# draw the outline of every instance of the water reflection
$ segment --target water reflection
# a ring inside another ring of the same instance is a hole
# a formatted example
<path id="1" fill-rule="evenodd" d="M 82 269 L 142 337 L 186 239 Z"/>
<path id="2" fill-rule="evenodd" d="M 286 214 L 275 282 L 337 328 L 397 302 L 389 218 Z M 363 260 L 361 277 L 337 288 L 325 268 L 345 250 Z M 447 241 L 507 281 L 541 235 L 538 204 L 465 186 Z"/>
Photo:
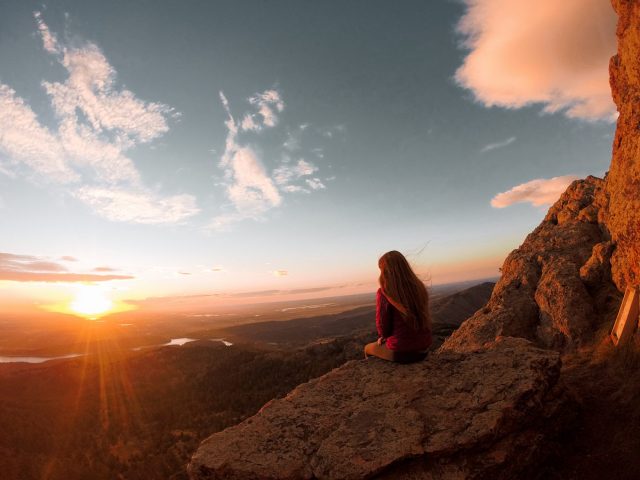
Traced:
<path id="1" fill-rule="evenodd" d="M 36 356 L 0 356 L 0 363 L 24 363 L 37 364 L 46 362 L 52 360 L 73 358 L 85 355 L 83 354 L 74 353 L 65 355 L 44 357 Z M 183 337 L 179 338 L 172 338 L 169 342 L 162 344 L 137 347 L 130 349 L 133 351 L 138 351 L 149 348 L 167 346 L 182 346 L 190 342 L 208 339 L 198 339 Z M 219 342 L 228 347 L 233 345 L 233 343 L 225 340 L 224 338 L 212 338 L 207 341 Z"/>
<path id="2" fill-rule="evenodd" d="M 84 355 L 82 354 L 67 354 L 67 355 L 48 357 L 26 356 L 0 356 L 0 363 L 29 363 L 34 364 L 43 363 L 47 361 L 59 359 L 65 359 L 77 357 Z"/>

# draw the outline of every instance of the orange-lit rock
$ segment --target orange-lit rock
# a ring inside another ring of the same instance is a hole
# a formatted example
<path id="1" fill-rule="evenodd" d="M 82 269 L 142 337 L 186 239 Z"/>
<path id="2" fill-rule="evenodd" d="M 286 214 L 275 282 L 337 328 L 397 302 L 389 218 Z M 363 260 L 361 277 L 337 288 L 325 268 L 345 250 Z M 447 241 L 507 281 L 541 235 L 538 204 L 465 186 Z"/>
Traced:
<path id="1" fill-rule="evenodd" d="M 188 468 L 192 479 L 333 479 L 390 478 L 466 478 L 481 472 L 515 478 L 548 447 L 542 443 L 537 447 L 530 445 L 533 438 L 542 439 L 549 426 L 556 427 L 558 422 L 540 421 L 543 410 L 550 419 L 558 414 L 563 403 L 554 389 L 560 370 L 559 353 L 537 348 L 524 339 L 505 338 L 480 351 L 471 353 L 443 352 L 433 353 L 427 361 L 417 364 L 400 366 L 374 358 L 350 362 L 317 379 L 299 386 L 284 398 L 271 401 L 257 414 L 238 425 L 211 436 L 200 447 Z"/>
<path id="2" fill-rule="evenodd" d="M 619 289 L 623 290 L 629 284 L 636 286 L 640 284 L 640 115 L 640 3 L 633 0 L 614 0 L 612 3 L 619 17 L 617 29 L 618 47 L 617 54 L 610 60 L 610 81 L 613 97 L 619 113 L 616 132 L 613 144 L 613 156 L 605 187 L 606 197 L 608 201 L 606 223 L 616 247 L 611 260 L 613 279 Z"/>
<path id="3" fill-rule="evenodd" d="M 560 349 L 577 346 L 589 341 L 599 324 L 610 321 L 620 297 L 611 280 L 610 258 L 613 245 L 610 241 L 606 226 L 598 222 L 602 208 L 603 179 L 591 177 L 573 182 L 549 211 L 543 221 L 525 240 L 522 245 L 508 256 L 502 267 L 502 276 L 497 284 L 487 305 L 469 319 L 447 340 L 442 348 L 460 351 L 478 348 L 500 335 L 526 338 L 542 346 Z"/>

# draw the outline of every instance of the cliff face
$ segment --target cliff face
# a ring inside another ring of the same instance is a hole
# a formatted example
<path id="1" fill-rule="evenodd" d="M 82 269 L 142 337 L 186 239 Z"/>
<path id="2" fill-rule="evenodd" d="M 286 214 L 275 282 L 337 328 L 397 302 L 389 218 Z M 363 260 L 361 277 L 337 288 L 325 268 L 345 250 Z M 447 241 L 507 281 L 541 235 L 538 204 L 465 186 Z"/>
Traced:
<path id="1" fill-rule="evenodd" d="M 589 344 L 596 330 L 611 325 L 625 286 L 640 284 L 640 3 L 634 0 L 612 0 L 618 16 L 618 52 L 609 63 L 612 92 L 620 114 L 617 127 L 610 170 L 605 180 L 592 177 L 574 182 L 549 211 L 544 220 L 504 262 L 502 276 L 486 306 L 466 321 L 439 349 L 417 365 L 393 365 L 376 359 L 352 361 L 324 376 L 294 389 L 287 397 L 267 403 L 257 415 L 204 441 L 188 468 L 193 479 L 217 478 L 270 479 L 280 478 L 335 479 L 377 478 L 414 479 L 529 478 L 557 432 L 570 417 L 571 403 L 560 377 L 560 352 Z"/>
<path id="2" fill-rule="evenodd" d="M 610 60 L 610 81 L 613 98 L 617 106 L 619 115 L 613 147 L 613 156 L 605 187 L 607 200 L 606 223 L 616 247 L 611 260 L 613 279 L 620 290 L 624 290 L 626 284 L 640 285 L 640 98 L 640 4 L 633 0 L 613 0 L 612 4 L 619 17 L 617 28 L 618 46 L 617 54 Z"/>
<path id="3" fill-rule="evenodd" d="M 462 324 L 445 343 L 442 348 L 460 351 L 476 349 L 500 336 L 513 336 L 526 338 L 542 346 L 559 350 L 579 346 L 589 341 L 600 324 L 610 321 L 619 303 L 620 296 L 611 279 L 610 257 L 614 248 L 605 224 L 603 180 L 595 177 L 574 182 L 548 212 L 544 220 L 525 240 L 522 245 L 508 256 L 501 269 L 502 274 L 487 305 Z"/>

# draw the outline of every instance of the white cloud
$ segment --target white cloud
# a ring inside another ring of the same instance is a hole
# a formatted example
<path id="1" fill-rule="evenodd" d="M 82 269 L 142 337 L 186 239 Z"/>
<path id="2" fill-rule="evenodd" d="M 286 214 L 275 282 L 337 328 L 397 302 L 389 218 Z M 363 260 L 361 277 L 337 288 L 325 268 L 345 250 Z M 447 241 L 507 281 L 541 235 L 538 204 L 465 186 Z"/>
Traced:
<path id="1" fill-rule="evenodd" d="M 298 185 L 286 185 L 282 187 L 282 191 L 289 193 L 311 193 L 306 189 Z"/>
<path id="2" fill-rule="evenodd" d="M 308 186 L 314 190 L 316 190 L 325 189 L 326 187 L 319 178 L 313 178 L 311 179 L 306 179 L 306 182 Z"/>
<path id="3" fill-rule="evenodd" d="M 200 212 L 193 196 L 184 194 L 164 197 L 159 196 L 148 190 L 133 191 L 129 189 L 116 189 L 96 187 L 82 187 L 73 192 L 74 196 L 87 204 L 95 211 L 109 220 L 115 221 L 148 224 L 178 223 Z"/>
<path id="4" fill-rule="evenodd" d="M 516 141 L 516 137 L 510 137 L 506 139 L 505 140 L 485 145 L 479 152 L 484 153 L 493 150 L 505 147 L 511 144 Z"/>
<path id="5" fill-rule="evenodd" d="M 246 114 L 241 123 L 241 126 L 242 130 L 247 131 L 256 131 L 260 130 L 260 126 L 258 125 L 254 119 L 254 115 L 250 114 Z"/>
<path id="6" fill-rule="evenodd" d="M 310 193 L 310 190 L 294 182 L 303 182 L 303 178 L 311 175 L 318 171 L 318 167 L 303 159 L 299 159 L 294 165 L 286 152 L 282 153 L 275 167 L 270 172 L 254 148 L 245 141 L 239 141 L 239 135 L 257 134 L 264 129 L 276 126 L 279 120 L 278 115 L 284 108 L 284 103 L 276 90 L 267 90 L 249 98 L 249 103 L 257 112 L 244 114 L 239 124 L 235 120 L 228 100 L 222 91 L 218 95 L 227 114 L 225 125 L 227 129 L 225 148 L 218 165 L 223 173 L 223 179 L 219 184 L 224 186 L 227 198 L 230 202 L 231 209 L 214 217 L 210 225 L 214 230 L 226 230 L 233 224 L 247 219 L 264 220 L 267 212 L 283 204 L 283 194 L 296 193 Z M 306 179 L 306 184 L 314 190 L 326 187 L 317 179 Z M 285 143 L 283 149 L 288 150 Z"/>
<path id="7" fill-rule="evenodd" d="M 235 150 L 232 160 L 233 183 L 228 186 L 227 191 L 230 199 L 239 211 L 252 216 L 259 215 L 272 207 L 278 206 L 281 202 L 281 197 L 277 189 L 254 151 L 248 147 L 242 147 Z"/>
<path id="8" fill-rule="evenodd" d="M 15 91 L 6 85 L 0 84 L 0 152 L 5 159 L 5 164 L 0 166 L 9 173 L 23 164 L 30 170 L 51 181 L 62 183 L 73 182 L 79 180 L 79 174 L 72 169 L 65 160 L 65 152 L 58 137 L 40 124 L 35 114 L 23 100 L 17 96 Z"/>
<path id="9" fill-rule="evenodd" d="M 54 54 L 60 53 L 60 49 L 58 45 L 57 38 L 55 34 L 51 33 L 48 27 L 44 22 L 42 18 L 41 12 L 35 11 L 34 15 L 38 28 L 40 34 L 43 42 L 43 46 L 45 50 L 49 53 Z"/>
<path id="10" fill-rule="evenodd" d="M 311 163 L 304 160 L 305 159 L 301 159 L 294 165 L 284 164 L 274 170 L 273 175 L 275 182 L 279 185 L 287 185 L 291 182 L 296 180 L 302 177 L 311 175 L 319 169 Z"/>
<path id="11" fill-rule="evenodd" d="M 228 130 L 225 146 L 225 150 L 218 165 L 223 169 L 227 195 L 235 208 L 235 212 L 224 214 L 214 219 L 213 224 L 214 228 L 223 228 L 229 224 L 247 218 L 260 218 L 265 212 L 281 203 L 281 197 L 271 178 L 267 174 L 265 169 L 254 150 L 247 146 L 240 145 L 237 140 L 238 128 L 230 109 L 228 101 L 223 92 L 219 92 L 221 101 L 227 113 L 228 117 L 225 123 Z"/>
<path id="12" fill-rule="evenodd" d="M 249 102 L 254 105 L 257 106 L 259 115 L 262 117 L 263 127 L 274 127 L 278 120 L 277 113 L 283 111 L 284 107 L 284 103 L 280 97 L 280 93 L 275 90 L 268 90 L 257 94 L 249 98 Z M 263 128 L 262 126 L 257 128 L 259 129 Z"/>
<path id="13" fill-rule="evenodd" d="M 497 194 L 491 201 L 492 208 L 504 208 L 512 205 L 516 203 L 530 203 L 535 206 L 549 205 L 555 202 L 571 183 L 580 177 L 572 175 L 549 178 L 547 179 L 535 179 L 525 183 L 516 186 L 505 192 Z"/>
<path id="14" fill-rule="evenodd" d="M 487 106 L 518 108 L 532 104 L 542 104 L 546 112 L 562 111 L 570 117 L 592 120 L 614 120 L 615 107 L 612 101 L 608 79 L 608 63 L 616 48 L 615 28 L 616 17 L 609 2 L 604 0 L 539 0 L 535 2 L 520 0 L 464 0 L 468 8 L 457 28 L 465 37 L 465 46 L 470 50 L 456 74 L 456 79 L 460 85 L 473 91 L 476 100 Z"/>
<path id="15" fill-rule="evenodd" d="M 97 213 L 111 219 L 145 223 L 163 223 L 152 218 L 175 218 L 179 222 L 186 212 L 197 213 L 194 197 L 184 195 L 163 198 L 157 194 L 152 195 L 153 200 L 169 209 L 167 215 L 149 214 L 150 209 L 145 207 L 147 214 L 118 213 L 113 210 L 116 206 L 127 207 L 116 199 L 128 195 L 139 207 L 150 194 L 142 185 L 139 171 L 126 153 L 130 148 L 152 141 L 168 131 L 168 117 L 177 116 L 167 105 L 139 100 L 130 90 L 116 88 L 116 72 L 96 45 L 88 42 L 81 46 L 70 47 L 60 42 L 44 21 L 40 12 L 35 12 L 34 16 L 45 51 L 52 55 L 67 70 L 67 79 L 63 82 L 42 82 L 42 86 L 49 97 L 56 117 L 57 129 L 51 130 L 41 124 L 33 111 L 9 86 L 0 84 L 0 171 L 12 174 L 27 172 L 50 182 L 70 185 L 69 190 L 72 195 L 94 207 Z M 81 183 L 86 187 L 70 186 Z M 114 192 L 110 198 L 105 192 Z"/>

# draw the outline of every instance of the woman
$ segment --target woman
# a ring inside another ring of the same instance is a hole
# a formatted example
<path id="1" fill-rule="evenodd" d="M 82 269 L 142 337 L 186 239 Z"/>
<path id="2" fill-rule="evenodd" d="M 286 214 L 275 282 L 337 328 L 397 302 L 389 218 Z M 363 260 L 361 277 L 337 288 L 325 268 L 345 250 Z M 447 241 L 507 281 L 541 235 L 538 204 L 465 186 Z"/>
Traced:
<path id="1" fill-rule="evenodd" d="M 377 292 L 376 305 L 376 325 L 379 337 L 377 341 L 366 345 L 364 350 L 365 358 L 371 355 L 387 360 L 403 363 L 408 363 L 421 360 L 426 357 L 428 348 L 432 341 L 428 294 L 425 286 L 414 273 L 405 257 L 399 251 L 391 251 L 386 253 L 379 259 L 378 264 L 380 271 L 379 283 L 380 287 Z"/>

